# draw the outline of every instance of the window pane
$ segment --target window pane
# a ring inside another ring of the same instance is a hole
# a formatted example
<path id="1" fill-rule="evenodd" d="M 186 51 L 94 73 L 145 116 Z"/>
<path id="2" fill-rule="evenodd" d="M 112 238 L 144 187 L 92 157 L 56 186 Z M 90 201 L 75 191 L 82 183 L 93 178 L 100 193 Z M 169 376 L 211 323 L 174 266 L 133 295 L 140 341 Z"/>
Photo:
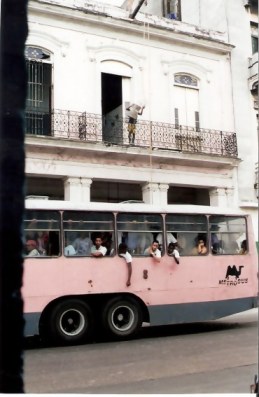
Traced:
<path id="1" fill-rule="evenodd" d="M 166 229 L 167 233 L 171 233 L 177 239 L 177 243 L 179 247 L 180 255 L 184 256 L 187 255 L 197 255 L 200 253 L 198 249 L 199 247 L 199 242 L 203 241 L 205 246 L 201 253 L 207 254 L 206 246 L 207 244 L 207 231 L 208 229 L 206 216 L 202 215 L 168 214 L 166 217 Z"/>
<path id="2" fill-rule="evenodd" d="M 53 211 L 25 210 L 24 230 L 26 242 L 25 254 L 30 256 L 37 256 L 36 251 L 29 251 L 28 244 L 26 243 L 30 242 L 29 246 L 30 245 L 35 247 L 33 248 L 38 251 L 39 255 L 50 256 L 55 256 L 59 255 L 60 251 L 60 215 L 57 211 Z M 31 252 L 35 252 L 35 255 L 32 255 Z"/>
<path id="3" fill-rule="evenodd" d="M 254 54 L 258 52 L 258 37 L 254 36 L 251 37 L 252 43 L 252 54 Z"/>
<path id="4" fill-rule="evenodd" d="M 123 214 L 118 214 L 117 220 L 118 238 L 118 244 L 124 242 L 127 244 L 129 252 L 133 255 L 144 255 L 145 248 L 148 248 L 159 233 L 162 233 L 163 225 L 162 217 L 160 215 L 142 214 L 125 214 L 121 213 Z"/>
<path id="5" fill-rule="evenodd" d="M 65 211 L 63 215 L 63 227 L 65 240 L 64 244 L 65 250 L 65 255 L 71 255 L 90 256 L 91 252 L 91 248 L 93 245 L 96 237 L 102 237 L 102 245 L 106 247 L 107 251 L 106 255 L 110 255 L 113 253 L 114 245 L 114 219 L 112 213 L 96 212 Z"/>
<path id="6" fill-rule="evenodd" d="M 213 254 L 238 254 L 247 252 L 246 241 L 246 221 L 244 217 L 211 216 L 209 221 L 210 235 L 210 240 L 211 250 Z"/>

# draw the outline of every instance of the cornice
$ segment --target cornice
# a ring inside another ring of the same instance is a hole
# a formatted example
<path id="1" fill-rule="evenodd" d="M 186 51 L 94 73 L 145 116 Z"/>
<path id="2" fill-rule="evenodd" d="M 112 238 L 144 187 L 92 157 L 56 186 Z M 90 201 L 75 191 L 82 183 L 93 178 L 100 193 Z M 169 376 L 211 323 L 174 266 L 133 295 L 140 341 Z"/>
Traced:
<path id="1" fill-rule="evenodd" d="M 101 13 L 93 12 L 79 8 L 66 6 L 55 3 L 47 2 L 42 3 L 35 0 L 31 0 L 28 5 L 29 16 L 30 18 L 30 13 L 38 13 L 39 15 L 48 16 L 53 18 L 78 22 L 98 27 L 101 23 L 102 30 L 105 28 L 112 31 L 122 31 L 123 33 L 134 34 L 140 37 L 145 37 L 144 39 L 146 43 L 151 40 L 157 40 L 169 43 L 172 42 L 179 45 L 194 46 L 213 52 L 229 54 L 234 46 L 228 43 L 207 36 L 200 33 L 193 33 L 184 31 L 180 31 L 181 24 L 177 24 L 177 28 L 168 24 L 166 27 L 155 24 L 151 21 L 148 23 L 148 31 L 143 31 L 147 28 L 147 24 L 142 21 L 127 18 L 112 16 L 105 13 Z"/>

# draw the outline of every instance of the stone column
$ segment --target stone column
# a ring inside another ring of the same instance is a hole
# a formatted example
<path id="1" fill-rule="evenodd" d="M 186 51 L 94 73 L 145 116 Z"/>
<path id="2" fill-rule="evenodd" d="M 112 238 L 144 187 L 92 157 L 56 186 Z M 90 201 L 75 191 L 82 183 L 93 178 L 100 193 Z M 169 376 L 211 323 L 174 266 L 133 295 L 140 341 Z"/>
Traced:
<path id="1" fill-rule="evenodd" d="M 167 205 L 168 203 L 168 193 L 169 185 L 167 184 L 159 184 L 160 196 L 160 204 L 163 205 Z"/>
<path id="2" fill-rule="evenodd" d="M 213 188 L 215 189 L 210 189 L 209 193 L 210 197 L 210 204 L 211 206 L 222 207 L 228 207 L 228 198 L 227 193 L 225 188 Z"/>
<path id="3" fill-rule="evenodd" d="M 237 207 L 237 200 L 235 196 L 235 193 L 234 188 L 227 188 L 225 189 L 227 202 L 228 207 Z"/>
<path id="4" fill-rule="evenodd" d="M 72 177 L 68 177 L 65 181 L 64 183 L 65 195 L 65 201 L 82 202 L 90 202 L 90 188 L 92 181 L 91 179 L 85 178 Z"/>
<path id="5" fill-rule="evenodd" d="M 143 201 L 148 204 L 152 204 L 163 205 L 167 204 L 167 191 L 169 187 L 169 185 L 165 184 L 151 183 L 147 183 L 142 186 L 142 189 Z"/>

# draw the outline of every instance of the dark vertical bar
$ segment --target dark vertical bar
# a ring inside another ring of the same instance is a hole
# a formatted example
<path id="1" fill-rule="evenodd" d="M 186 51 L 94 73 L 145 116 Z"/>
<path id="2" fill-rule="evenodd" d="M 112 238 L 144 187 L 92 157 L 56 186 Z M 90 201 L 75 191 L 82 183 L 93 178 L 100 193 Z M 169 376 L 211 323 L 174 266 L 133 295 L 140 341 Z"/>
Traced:
<path id="1" fill-rule="evenodd" d="M 200 125 L 199 112 L 197 111 L 195 111 L 195 123 L 196 131 L 199 132 L 200 130 Z"/>
<path id="2" fill-rule="evenodd" d="M 179 129 L 179 112 L 178 108 L 176 108 L 174 109 L 175 117 L 175 128 L 178 129 Z"/>
<path id="3" fill-rule="evenodd" d="M 221 151 L 221 155 L 224 155 L 224 151 L 223 140 L 223 134 L 221 130 L 220 133 L 220 139 Z"/>
<path id="4" fill-rule="evenodd" d="M 23 265 L 22 252 L 22 222 L 24 207 L 24 116 L 26 97 L 26 70 L 24 54 L 24 48 L 27 35 L 27 0 L 2 0 L 1 4 L 0 81 L 1 102 L 0 111 L 0 300 L 0 393 L 24 393 L 23 376 L 23 359 L 22 355 L 23 341 L 23 304 L 21 292 Z"/>
<path id="5" fill-rule="evenodd" d="M 178 4 L 177 8 L 178 6 L 177 13 L 177 20 L 181 21 L 182 19 L 181 3 L 181 0 L 178 0 Z"/>

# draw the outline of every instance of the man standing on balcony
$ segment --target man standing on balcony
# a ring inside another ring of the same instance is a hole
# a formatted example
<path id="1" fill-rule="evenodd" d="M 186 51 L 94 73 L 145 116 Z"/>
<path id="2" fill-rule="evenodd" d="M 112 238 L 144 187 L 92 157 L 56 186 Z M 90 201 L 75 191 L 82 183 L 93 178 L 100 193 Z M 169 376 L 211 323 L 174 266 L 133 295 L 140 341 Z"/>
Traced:
<path id="1" fill-rule="evenodd" d="M 141 106 L 136 104 L 132 104 L 125 109 L 130 112 L 128 113 L 129 119 L 128 124 L 129 140 L 129 144 L 130 144 L 134 145 L 135 139 L 135 134 L 136 126 L 138 115 L 142 115 L 144 107 L 146 106 Z"/>

